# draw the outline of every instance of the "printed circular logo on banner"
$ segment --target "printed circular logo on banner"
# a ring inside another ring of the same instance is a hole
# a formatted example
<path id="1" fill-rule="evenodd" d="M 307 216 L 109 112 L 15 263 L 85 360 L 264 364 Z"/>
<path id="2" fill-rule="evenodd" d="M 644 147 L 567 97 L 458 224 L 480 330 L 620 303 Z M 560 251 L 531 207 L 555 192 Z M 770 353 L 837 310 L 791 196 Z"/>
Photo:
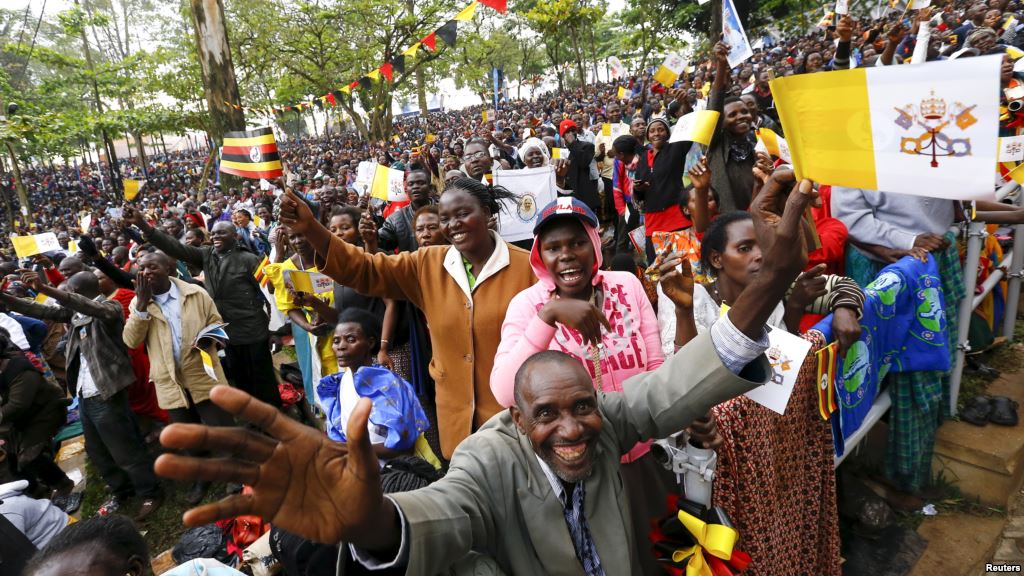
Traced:
<path id="1" fill-rule="evenodd" d="M 249 157 L 250 161 L 254 163 L 258 163 L 262 161 L 262 154 L 260 150 L 259 146 L 252 146 L 249 151 Z"/>
<path id="2" fill-rule="evenodd" d="M 532 222 L 536 215 L 537 215 L 538 209 L 535 196 L 529 193 L 524 193 L 519 199 L 517 206 L 517 215 L 520 220 L 525 223 Z"/>

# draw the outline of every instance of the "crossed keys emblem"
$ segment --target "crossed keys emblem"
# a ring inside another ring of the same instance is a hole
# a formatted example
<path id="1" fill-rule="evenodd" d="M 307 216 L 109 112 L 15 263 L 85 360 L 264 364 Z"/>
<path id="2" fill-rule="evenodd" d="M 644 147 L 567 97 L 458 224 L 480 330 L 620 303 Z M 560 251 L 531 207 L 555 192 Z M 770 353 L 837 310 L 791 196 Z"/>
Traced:
<path id="1" fill-rule="evenodd" d="M 938 158 L 967 156 L 971 154 L 971 143 L 969 138 L 953 138 L 942 132 L 953 125 L 962 131 L 978 122 L 972 111 L 977 105 L 966 106 L 957 101 L 950 108 L 945 100 L 937 97 L 933 90 L 929 98 L 922 99 L 919 106 L 909 104 L 903 107 L 895 107 L 898 115 L 894 122 L 898 126 L 908 131 L 916 125 L 924 130 L 918 137 L 901 137 L 900 150 L 904 154 L 930 156 L 931 160 L 930 165 L 934 168 L 939 166 Z"/>

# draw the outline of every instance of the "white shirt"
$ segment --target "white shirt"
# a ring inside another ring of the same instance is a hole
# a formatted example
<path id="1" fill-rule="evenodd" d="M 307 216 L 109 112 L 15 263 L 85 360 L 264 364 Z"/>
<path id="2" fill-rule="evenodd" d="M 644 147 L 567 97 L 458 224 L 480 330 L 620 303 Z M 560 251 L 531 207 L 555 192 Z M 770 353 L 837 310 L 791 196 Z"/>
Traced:
<path id="1" fill-rule="evenodd" d="M 89 368 L 84 354 L 79 349 L 79 361 L 80 363 L 78 376 L 77 389 L 79 398 L 91 398 L 99 395 L 100 393 L 96 385 Z M 84 330 L 83 326 L 77 330 Z M 76 337 L 77 335 L 71 336 Z"/>
<path id="2" fill-rule="evenodd" d="M 169 290 L 162 294 L 154 294 L 153 299 L 160 308 L 171 330 L 172 350 L 174 358 L 176 362 L 180 362 L 181 334 L 181 298 L 180 291 L 172 280 Z M 149 320 L 149 312 L 136 310 L 135 312 L 138 317 L 143 320 Z"/>
<path id="3" fill-rule="evenodd" d="M 347 423 L 358 402 L 362 398 L 355 389 L 353 373 L 352 369 L 345 369 L 338 391 L 339 399 L 340 421 Z M 383 445 L 386 440 L 386 429 L 373 423 L 368 421 L 368 431 L 371 444 L 378 445 Z M 383 430 L 384 434 L 380 434 Z"/>

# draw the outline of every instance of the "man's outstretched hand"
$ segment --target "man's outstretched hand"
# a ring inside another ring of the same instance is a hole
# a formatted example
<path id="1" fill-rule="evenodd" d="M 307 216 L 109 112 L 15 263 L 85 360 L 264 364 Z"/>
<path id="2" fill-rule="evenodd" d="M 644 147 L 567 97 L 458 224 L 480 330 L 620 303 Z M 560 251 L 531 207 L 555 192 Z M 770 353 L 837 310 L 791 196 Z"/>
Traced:
<path id="1" fill-rule="evenodd" d="M 208 450 L 223 456 L 216 458 L 199 458 L 168 454 L 161 455 L 155 462 L 156 474 L 177 480 L 243 483 L 254 488 L 249 495 L 233 495 L 217 502 L 190 509 L 182 516 L 185 525 L 196 526 L 239 515 L 256 515 L 288 531 L 318 542 L 332 544 L 347 542 L 372 551 L 397 552 L 400 536 L 397 515 L 390 501 L 383 498 L 379 476 L 379 465 L 369 440 L 367 424 L 372 404 L 368 399 L 361 399 L 347 424 L 348 444 L 334 442 L 319 431 L 292 420 L 274 408 L 237 389 L 222 385 L 212 389 L 211 400 L 229 413 L 254 424 L 270 436 L 243 429 L 189 424 L 172 424 L 163 430 L 159 439 L 165 447 L 181 450 Z"/>

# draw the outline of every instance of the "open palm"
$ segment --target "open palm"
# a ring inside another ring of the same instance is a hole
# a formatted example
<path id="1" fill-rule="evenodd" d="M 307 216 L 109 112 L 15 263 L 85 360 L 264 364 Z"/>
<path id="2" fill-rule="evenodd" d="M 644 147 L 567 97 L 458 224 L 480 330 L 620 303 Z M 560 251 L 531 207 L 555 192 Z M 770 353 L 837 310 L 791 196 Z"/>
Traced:
<path id="1" fill-rule="evenodd" d="M 185 524 L 193 526 L 245 514 L 256 515 L 288 531 L 318 542 L 333 544 L 343 541 L 373 547 L 380 542 L 367 540 L 372 525 L 382 517 L 384 502 L 380 486 L 378 461 L 369 442 L 367 424 L 371 403 L 366 399 L 361 400 L 348 423 L 348 445 L 331 441 L 319 431 L 289 419 L 274 408 L 233 387 L 217 386 L 211 393 L 211 400 L 217 405 L 265 430 L 270 436 L 243 429 L 185 424 L 170 425 L 161 433 L 161 442 L 168 448 L 211 451 L 221 454 L 221 458 L 198 458 L 166 454 L 157 459 L 155 466 L 157 474 L 175 479 L 245 483 L 253 488 L 251 494 L 230 496 L 220 501 L 191 509 L 183 517 Z"/>

